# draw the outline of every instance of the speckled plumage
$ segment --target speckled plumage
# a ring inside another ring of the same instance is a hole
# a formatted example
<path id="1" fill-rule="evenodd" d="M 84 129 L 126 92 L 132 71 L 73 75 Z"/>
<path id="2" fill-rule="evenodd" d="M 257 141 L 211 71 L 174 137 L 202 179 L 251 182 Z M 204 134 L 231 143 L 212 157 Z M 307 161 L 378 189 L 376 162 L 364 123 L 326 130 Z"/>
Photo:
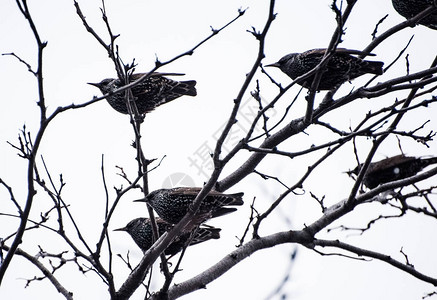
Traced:
<path id="1" fill-rule="evenodd" d="M 176 81 L 163 76 L 164 75 L 182 75 L 184 74 L 168 73 L 153 73 L 150 77 L 135 86 L 131 90 L 135 99 L 135 103 L 140 114 L 148 113 L 157 107 L 184 95 L 192 96 L 196 96 L 197 92 L 195 86 L 197 81 Z M 117 111 L 124 114 L 128 114 L 125 97 L 125 90 L 119 93 L 107 96 L 106 98 L 111 107 Z M 103 94 L 111 93 L 123 86 L 124 86 L 119 79 L 107 78 L 98 83 L 88 83 L 91 85 L 98 87 Z M 139 73 L 131 75 L 129 82 L 132 82 L 138 79 L 146 73 Z"/>
<path id="2" fill-rule="evenodd" d="M 393 6 L 398 13 L 405 18 L 409 19 L 415 16 L 427 8 L 433 5 L 433 0 L 392 0 Z M 426 26 L 432 29 L 437 30 L 437 10 L 419 21 L 419 24 Z"/>
<path id="3" fill-rule="evenodd" d="M 178 223 L 185 215 L 199 192 L 200 192 L 201 188 L 188 187 L 178 187 L 180 188 L 162 189 L 151 192 L 143 199 L 138 200 L 136 201 L 146 202 L 151 205 L 160 217 L 167 222 L 174 224 Z M 227 214 L 237 210 L 236 208 L 226 206 L 239 206 L 244 204 L 242 199 L 243 193 L 229 194 L 225 194 L 214 191 L 211 191 L 202 202 L 196 214 L 196 223 L 199 224 L 209 219 Z"/>
<path id="4" fill-rule="evenodd" d="M 437 157 L 425 158 L 419 158 L 402 155 L 397 155 L 370 164 L 364 177 L 363 184 L 370 189 L 374 188 L 381 184 L 406 178 L 413 176 L 431 164 L 437 164 Z M 347 173 L 358 175 L 361 168 L 361 164 L 353 170 Z"/>
<path id="5" fill-rule="evenodd" d="M 179 236 L 169 245 L 165 251 L 165 254 L 172 256 L 181 251 L 189 240 L 191 239 L 189 246 L 190 246 L 207 241 L 211 239 L 219 239 L 221 229 L 203 224 L 198 227 L 195 227 L 192 231 L 184 232 Z M 125 227 L 114 230 L 121 231 L 127 231 L 137 245 L 145 252 L 153 245 L 153 233 L 150 221 L 148 218 L 137 218 L 130 221 Z M 155 218 L 160 236 L 173 228 L 173 225 L 166 222 L 160 218 Z"/>
<path id="6" fill-rule="evenodd" d="M 383 71 L 383 62 L 375 61 L 369 61 L 361 59 L 352 55 L 357 55 L 362 54 L 362 51 L 337 48 L 335 52 L 331 57 L 327 64 L 318 86 L 318 90 L 330 90 L 345 82 L 356 78 L 367 73 L 382 75 Z M 294 79 L 312 70 L 321 62 L 326 50 L 327 49 L 314 49 L 299 53 L 293 53 L 283 56 L 278 62 L 265 66 L 277 67 L 291 78 Z M 309 89 L 315 76 L 313 75 L 298 84 Z"/>

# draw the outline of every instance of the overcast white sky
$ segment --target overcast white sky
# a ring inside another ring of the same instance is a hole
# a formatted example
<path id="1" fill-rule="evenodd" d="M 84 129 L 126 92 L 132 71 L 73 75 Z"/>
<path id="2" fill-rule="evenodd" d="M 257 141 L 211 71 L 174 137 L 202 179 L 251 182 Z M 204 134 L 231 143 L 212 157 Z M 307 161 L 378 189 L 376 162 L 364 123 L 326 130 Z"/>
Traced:
<path id="1" fill-rule="evenodd" d="M 269 1 L 206 1 L 196 0 L 174 1 L 110 1 L 105 4 L 113 31 L 121 35 L 117 41 L 126 64 L 135 58 L 138 72 L 151 70 L 157 55 L 163 61 L 191 48 L 210 33 L 210 26 L 218 28 L 236 16 L 239 8 L 249 8 L 244 17 L 214 38 L 189 57 L 185 57 L 166 67 L 162 71 L 187 73 L 184 78 L 197 80 L 198 97 L 181 97 L 148 115 L 143 126 L 143 144 L 147 157 L 160 159 L 166 155 L 160 168 L 150 174 L 150 190 L 176 184 L 182 173 L 182 183 L 191 181 L 200 186 L 207 178 L 208 164 L 197 154 L 202 147 L 214 147 L 215 137 L 225 122 L 242 83 L 257 54 L 257 41 L 246 31 L 253 26 L 260 31 L 266 20 Z M 110 193 L 114 198 L 113 186 L 125 185 L 115 166 L 121 166 L 133 177 L 136 173 L 135 151 L 130 145 L 134 137 L 128 117 L 113 111 L 104 100 L 83 109 L 68 111 L 56 119 L 47 131 L 40 150 L 55 180 L 60 172 L 66 182 L 64 196 L 90 244 L 94 245 L 103 222 L 104 192 L 100 174 L 101 156 L 105 155 L 106 177 Z M 40 0 L 28 2 L 42 40 L 48 41 L 44 58 L 45 95 L 49 113 L 59 106 L 88 101 L 100 92 L 86 83 L 116 76 L 113 65 L 100 45 L 87 33 L 75 12 L 73 1 Z M 434 289 L 430 286 L 381 262 L 366 262 L 335 257 L 322 257 L 308 249 L 300 248 L 285 291 L 290 299 L 302 300 L 317 299 L 418 299 Z M 39 115 L 35 78 L 12 56 L 0 56 L 0 88 L 2 92 L 0 115 L 0 177 L 13 187 L 17 199 L 24 205 L 26 164 L 5 141 L 16 143 L 19 130 L 25 125 L 33 134 L 37 128 Z M 274 62 L 287 53 L 326 47 L 336 25 L 327 0 L 299 1 L 279 0 L 276 6 L 277 17 L 267 38 L 264 64 Z M 255 253 L 202 291 L 188 295 L 183 299 L 267 299 L 286 273 L 293 244 Z M 359 236 L 337 231 L 321 234 L 331 239 L 338 238 L 403 259 L 399 251 L 402 245 L 418 270 L 437 277 L 437 258 L 427 256 L 437 251 L 437 244 L 428 240 L 436 233 L 436 223 L 426 223 L 415 215 L 404 219 L 378 223 L 372 231 Z M 259 177 L 252 175 L 228 192 L 244 191 L 247 204 L 236 213 L 210 223 L 222 229 L 222 239 L 190 248 L 175 282 L 180 282 L 204 270 L 233 249 L 250 213 L 249 204 L 256 195 L 261 211 L 284 190 L 278 184 L 265 185 Z M 389 0 L 359 1 L 348 23 L 342 47 L 362 49 L 369 43 L 375 25 L 384 15 L 390 14 L 380 30 L 387 29 L 403 20 L 393 9 Z M 411 72 L 427 68 L 435 57 L 437 32 L 420 26 L 403 31 L 375 50 L 375 60 L 392 61 L 414 33 L 414 39 L 408 51 Z M 13 1 L 1 1 L 0 6 L 0 53 L 14 52 L 36 67 L 36 46 L 28 25 Z M 354 167 L 353 152 L 349 146 L 327 161 L 323 170 L 312 175 L 310 190 L 333 204 L 346 197 L 353 182 L 341 172 Z M 25 279 L 40 273 L 21 258 L 15 257 L 0 289 L 0 299 L 62 299 L 47 281 L 33 283 L 24 290 Z M 262 235 L 289 229 L 299 229 L 321 216 L 320 208 L 309 197 L 290 198 L 276 215 L 277 222 L 261 228 Z M 77 299 L 108 299 L 106 288 L 93 272 L 77 276 L 77 267 L 71 266 L 58 272 L 61 280 Z M 361 100 L 355 106 L 344 108 L 326 119 L 345 130 L 367 111 L 394 101 L 394 94 L 381 100 Z M 133 218 L 145 215 L 145 206 L 130 201 L 139 197 L 139 192 L 132 192 L 122 201 L 114 216 L 110 229 L 121 227 Z M 25 233 L 23 247 L 33 254 L 38 251 L 37 245 L 47 245 L 44 250 L 56 252 L 60 240 L 52 234 L 34 232 Z M 100 12 L 101 1 L 79 1 L 88 21 L 107 41 L 107 36 Z M 130 250 L 132 262 L 138 262 L 142 253 L 125 233 L 111 233 L 113 251 L 124 255 Z M 375 217 L 388 211 L 372 206 L 359 209 L 341 222 L 350 226 L 365 226 L 370 215 Z M 282 167 L 283 160 L 275 158 L 259 167 L 264 171 L 271 170 L 290 184 L 303 174 Z M 310 127 L 307 136 L 300 136 L 286 144 L 290 152 L 329 139 Z M 403 129 L 419 127 L 425 120 L 435 118 L 437 111 L 433 106 L 420 110 L 400 123 Z M 408 140 L 402 144 L 404 152 L 411 155 L 436 155 L 437 144 L 433 141 L 429 148 Z M 396 141 L 390 138 L 378 151 L 377 159 L 400 153 Z M 39 214 L 52 203 L 39 191 L 31 217 L 39 220 Z M 1 217 L 0 237 L 12 234 L 18 223 L 17 219 Z M 278 91 L 259 73 L 262 84 L 261 96 L 268 101 Z M 10 213 L 16 213 L 4 188 L 0 188 L 0 206 Z M 128 274 L 126 267 L 114 258 L 118 287 Z M 406 73 L 403 61 L 380 80 Z M 301 98 L 289 117 L 302 116 L 306 102 Z M 269 73 L 286 85 L 291 80 L 276 69 Z M 320 155 L 313 155 L 299 162 L 302 171 Z M 243 155 L 229 165 L 223 175 L 229 174 L 243 160 Z M 434 119 L 425 128 L 436 131 L 437 124 Z M 142 299 L 143 290 L 139 289 L 132 299 Z M 364 156 L 369 143 L 363 143 L 360 154 Z M 247 125 L 241 116 L 239 124 L 243 131 Z M 299 89 L 295 88 L 288 93 L 291 100 Z M 247 104 L 251 97 L 246 95 L 243 102 Z M 405 92 L 395 95 L 405 98 Z M 348 83 L 344 91 L 353 87 Z"/>

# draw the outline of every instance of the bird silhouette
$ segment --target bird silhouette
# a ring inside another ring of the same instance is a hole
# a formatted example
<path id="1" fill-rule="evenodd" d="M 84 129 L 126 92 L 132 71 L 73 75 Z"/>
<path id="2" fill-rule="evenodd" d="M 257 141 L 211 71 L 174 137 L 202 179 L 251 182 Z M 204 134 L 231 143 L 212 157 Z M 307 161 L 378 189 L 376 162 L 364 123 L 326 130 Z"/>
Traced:
<path id="1" fill-rule="evenodd" d="M 392 4 L 395 9 L 399 14 L 407 19 L 409 19 L 415 16 L 427 8 L 433 5 L 434 0 L 392 0 Z M 437 30 L 437 11 L 434 12 L 418 21 L 419 24 L 426 26 L 432 29 Z"/>
<path id="2" fill-rule="evenodd" d="M 362 181 L 365 186 L 371 189 L 376 187 L 381 184 L 407 178 L 415 175 L 431 164 L 437 164 L 437 157 L 423 158 L 418 158 L 401 154 L 396 156 L 390 157 L 370 164 Z M 362 166 L 361 164 L 351 171 L 346 172 L 350 175 L 358 175 Z"/>
<path id="3" fill-rule="evenodd" d="M 179 76 L 185 74 L 175 73 L 152 73 L 149 77 L 133 87 L 131 89 L 138 112 L 141 114 L 149 113 L 157 107 L 161 105 L 169 102 L 184 95 L 192 96 L 196 96 L 197 92 L 195 86 L 197 82 L 193 80 L 187 81 L 176 81 L 163 76 Z M 113 93 L 118 89 L 126 85 L 118 79 L 111 78 L 107 78 L 98 83 L 87 83 L 89 84 L 98 87 L 103 94 L 110 94 L 105 98 L 112 108 L 121 113 L 128 114 L 125 92 Z M 147 73 L 139 73 L 129 76 L 129 82 L 130 83 L 135 81 Z"/>
<path id="4" fill-rule="evenodd" d="M 353 55 L 365 54 L 362 51 L 337 48 L 327 63 L 326 68 L 323 72 L 319 83 L 318 90 L 330 90 L 337 87 L 343 83 L 354 79 L 368 73 L 379 75 L 383 74 L 383 62 L 364 60 Z M 292 53 L 284 56 L 278 62 L 271 64 L 265 66 L 267 67 L 277 67 L 293 80 L 307 73 L 313 69 L 321 62 L 327 49 L 313 49 L 300 53 Z M 314 78 L 314 75 L 296 83 L 308 89 L 310 88 Z M 368 53 L 366 55 L 374 55 Z"/>
<path id="5" fill-rule="evenodd" d="M 204 224 L 203 225 L 197 226 L 188 230 L 184 230 L 179 236 L 174 239 L 164 252 L 167 255 L 173 256 L 179 252 L 185 247 L 194 245 L 213 239 L 219 239 L 221 229 Z M 132 220 L 124 227 L 116 229 L 114 231 L 124 231 L 128 233 L 144 253 L 154 244 L 152 226 L 149 218 L 137 218 Z M 174 225 L 166 222 L 159 218 L 155 218 L 158 230 L 160 236 L 172 229 Z"/>
<path id="6" fill-rule="evenodd" d="M 179 187 L 177 188 L 156 190 L 150 193 L 144 199 L 134 200 L 137 202 L 145 202 L 149 204 L 164 221 L 173 224 L 177 223 L 183 218 L 190 208 L 201 188 L 193 187 Z M 211 191 L 202 202 L 195 216 L 195 223 L 199 224 L 209 219 L 224 215 L 238 210 L 234 207 L 227 207 L 230 206 L 239 206 L 244 204 L 242 199 L 243 193 L 225 194 L 215 191 Z"/>

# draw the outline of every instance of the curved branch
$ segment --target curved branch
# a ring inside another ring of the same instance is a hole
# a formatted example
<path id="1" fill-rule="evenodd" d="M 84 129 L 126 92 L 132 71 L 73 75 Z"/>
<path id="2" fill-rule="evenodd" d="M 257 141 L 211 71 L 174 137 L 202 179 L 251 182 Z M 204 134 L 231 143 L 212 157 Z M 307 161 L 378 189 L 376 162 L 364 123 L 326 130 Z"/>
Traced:
<path id="1" fill-rule="evenodd" d="M 287 231 L 277 233 L 264 237 L 258 239 L 254 239 L 248 242 L 239 248 L 235 250 L 223 258 L 217 263 L 208 269 L 194 277 L 184 282 L 178 284 L 170 288 L 168 292 L 168 299 L 175 299 L 182 296 L 197 290 L 205 288 L 207 284 L 215 280 L 228 271 L 237 264 L 259 250 L 270 248 L 285 243 L 299 243 L 305 245 L 311 241 L 312 237 L 308 235 L 306 231 Z"/>
<path id="2" fill-rule="evenodd" d="M 115 299 L 125 299 L 131 296 L 141 283 L 148 269 L 173 240 L 193 218 L 195 213 L 203 200 L 211 190 L 216 182 L 226 162 L 220 161 L 218 166 L 216 166 L 210 178 L 196 197 L 190 209 L 181 221 L 168 232 L 160 237 L 150 249 L 144 254 L 143 258 L 137 266 L 125 281 L 115 295 Z M 244 14 L 244 11 L 239 10 L 239 15 L 218 30 L 213 30 L 213 33 L 208 37 L 199 43 L 190 50 L 164 63 L 157 62 L 155 68 L 138 80 L 128 85 L 122 87 L 123 90 L 129 88 L 145 79 L 152 72 L 161 66 L 168 64 L 181 57 L 187 55 L 191 55 L 193 51 L 219 32 L 234 22 Z M 231 126 L 228 128 L 224 136 L 230 131 Z M 238 102 L 233 106 L 238 108 Z M 216 149 L 221 149 L 218 144 Z M 255 69 L 259 66 L 259 61 Z"/>
<path id="3" fill-rule="evenodd" d="M 371 257 L 387 263 L 395 267 L 396 268 L 406 272 L 419 279 L 425 282 L 430 283 L 437 287 L 437 279 L 426 275 L 418 271 L 411 265 L 402 263 L 392 258 L 388 255 L 354 246 L 337 240 L 321 240 L 317 239 L 313 241 L 315 246 L 326 247 L 332 247 L 342 249 L 354 253 L 359 256 Z"/>
<path id="4" fill-rule="evenodd" d="M 377 96 L 386 94 L 396 89 L 396 84 L 416 79 L 425 78 L 413 84 L 407 84 L 401 89 L 408 89 L 412 88 L 416 91 L 410 95 L 408 99 L 407 105 L 403 105 L 402 110 L 408 107 L 416 92 L 419 88 L 436 81 L 434 77 L 429 78 L 427 77 L 437 72 L 437 68 L 434 64 L 428 69 L 381 83 L 369 88 L 361 88 L 337 100 L 331 102 L 328 106 L 321 104 L 318 108 L 314 110 L 313 116 L 313 120 L 317 120 L 332 110 L 345 105 L 357 99 L 362 98 L 376 97 L 376 91 L 380 91 Z M 255 168 L 264 158 L 269 153 L 263 152 L 258 152 L 253 154 L 236 170 L 216 184 L 216 189 L 220 191 L 225 191 L 253 172 Z M 284 141 L 292 136 L 301 132 L 311 125 L 304 122 L 302 117 L 292 121 L 277 132 L 266 138 L 262 144 L 257 148 L 261 149 L 270 150 L 277 146 Z M 403 112 L 397 115 L 402 116 Z"/>
<path id="5" fill-rule="evenodd" d="M 189 280 L 178 284 L 169 289 L 168 295 L 170 299 L 175 299 L 199 289 L 205 288 L 207 284 L 213 281 L 228 271 L 238 263 L 252 254 L 259 250 L 268 248 L 285 243 L 298 243 L 312 249 L 316 246 L 323 246 L 323 240 L 313 240 L 313 236 L 318 232 L 333 222 L 354 209 L 358 205 L 362 204 L 384 191 L 403 186 L 429 178 L 437 173 L 437 167 L 430 170 L 406 179 L 396 181 L 384 184 L 364 194 L 358 196 L 354 202 L 342 201 L 326 210 L 322 217 L 301 231 L 293 231 L 281 232 L 257 239 L 253 239 L 225 257 L 213 266 Z M 375 252 L 358 248 L 336 241 L 331 245 L 328 240 L 325 246 L 334 246 L 345 249 L 360 255 L 377 258 L 387 262 L 400 269 L 405 271 L 418 278 L 436 285 L 437 279 L 425 275 L 385 255 Z"/>
<path id="6" fill-rule="evenodd" d="M 417 25 L 418 21 L 431 14 L 437 10 L 437 7 L 430 6 L 430 7 L 413 17 L 391 28 L 384 32 L 372 41 L 363 51 L 365 53 L 370 53 L 381 43 L 386 39 L 395 33 L 407 27 L 412 27 L 416 25 Z M 363 58 L 363 56 L 360 57 Z"/>
<path id="7" fill-rule="evenodd" d="M 39 262 L 37 258 L 20 249 L 21 248 L 17 248 L 15 252 L 16 254 L 21 256 L 25 258 L 37 267 L 44 275 L 55 287 L 66 299 L 73 300 L 73 293 L 64 288 L 63 286 L 49 270 L 40 262 Z M 1 248 L 6 249 L 4 250 L 10 251 L 9 247 L 5 245 L 2 245 Z"/>
<path id="8" fill-rule="evenodd" d="M 28 158 L 27 178 L 28 192 L 26 203 L 22 214 L 20 224 L 13 242 L 5 258 L 0 266 L 0 286 L 6 271 L 18 247 L 22 240 L 32 205 L 34 196 L 36 192 L 34 184 L 34 177 L 35 157 L 44 133 L 48 125 L 46 118 L 46 111 L 43 86 L 42 65 L 43 50 L 47 44 L 46 42 L 41 42 L 38 32 L 28 9 L 26 0 L 22 0 L 22 4 L 17 0 L 17 4 L 20 10 L 29 23 L 33 34 L 37 42 L 38 50 L 38 56 L 37 79 L 39 97 L 38 104 L 40 108 L 40 127 L 32 146 L 31 152 Z"/>

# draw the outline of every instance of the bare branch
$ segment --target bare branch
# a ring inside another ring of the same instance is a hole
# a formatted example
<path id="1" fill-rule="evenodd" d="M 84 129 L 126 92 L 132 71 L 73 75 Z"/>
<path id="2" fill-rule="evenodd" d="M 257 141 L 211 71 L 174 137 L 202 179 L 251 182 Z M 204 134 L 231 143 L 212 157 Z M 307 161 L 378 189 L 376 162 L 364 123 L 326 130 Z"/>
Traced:
<path id="1" fill-rule="evenodd" d="M 245 259 L 257 251 L 285 243 L 292 243 L 297 242 L 305 245 L 313 239 L 303 231 L 288 231 L 286 232 L 281 232 L 257 239 L 253 239 L 232 252 L 208 269 L 194 277 L 170 288 L 168 294 L 168 299 L 175 299 L 199 289 L 204 289 L 206 285 L 218 278 L 229 270 L 241 261 Z"/>
<path id="2" fill-rule="evenodd" d="M 46 42 L 42 42 L 38 32 L 28 9 L 26 0 L 22 0 L 21 3 L 17 0 L 17 4 L 23 15 L 27 19 L 37 43 L 38 49 L 37 81 L 38 87 L 39 99 L 38 104 L 40 108 L 40 116 L 41 126 L 32 145 L 32 151 L 28 159 L 28 171 L 27 175 L 28 185 L 28 194 L 25 206 L 21 217 L 21 221 L 14 240 L 9 250 L 0 267 L 0 285 L 4 277 L 6 271 L 18 246 L 21 242 L 32 205 L 34 196 L 36 192 L 33 180 L 33 172 L 35 165 L 35 157 L 37 152 L 44 132 L 47 125 L 46 118 L 46 109 L 45 105 L 43 84 L 42 67 L 43 50 L 47 44 Z"/>
<path id="3" fill-rule="evenodd" d="M 394 259 L 387 255 L 382 254 L 374 251 L 368 250 L 350 245 L 337 240 L 335 241 L 323 240 L 318 239 L 314 240 L 314 246 L 327 247 L 332 247 L 349 251 L 359 256 L 370 257 L 387 263 L 425 282 L 431 283 L 436 286 L 437 284 L 437 278 L 433 278 L 426 275 L 418 271 L 412 266 L 409 264 L 404 264 Z"/>
<path id="4" fill-rule="evenodd" d="M 13 202 L 17 209 L 20 216 L 22 216 L 23 212 L 21 207 L 16 200 L 16 199 L 13 192 L 12 187 L 11 187 L 8 185 L 0 178 L 0 184 L 2 185 L 7 189 L 10 196 L 12 202 Z"/>
<path id="5" fill-rule="evenodd" d="M 37 76 L 37 72 L 36 72 L 32 69 L 31 65 L 27 63 L 27 62 L 22 59 L 17 55 L 15 53 L 11 52 L 12 53 L 4 53 L 1 55 L 5 56 L 7 55 L 12 56 L 18 59 L 20 63 L 24 64 L 28 69 L 28 71 L 34 75 L 35 76 Z"/>
<path id="6" fill-rule="evenodd" d="M 38 259 L 38 258 L 31 255 L 19 248 L 17 248 L 15 253 L 23 257 L 29 261 L 34 265 L 43 273 L 44 277 L 48 279 L 58 291 L 60 293 L 67 299 L 72 300 L 73 298 L 73 293 L 68 291 L 58 280 L 54 275 L 54 272 L 50 272 Z M 1 245 L 1 248 L 6 249 L 4 250 L 10 251 L 10 248 L 5 245 Z"/>

